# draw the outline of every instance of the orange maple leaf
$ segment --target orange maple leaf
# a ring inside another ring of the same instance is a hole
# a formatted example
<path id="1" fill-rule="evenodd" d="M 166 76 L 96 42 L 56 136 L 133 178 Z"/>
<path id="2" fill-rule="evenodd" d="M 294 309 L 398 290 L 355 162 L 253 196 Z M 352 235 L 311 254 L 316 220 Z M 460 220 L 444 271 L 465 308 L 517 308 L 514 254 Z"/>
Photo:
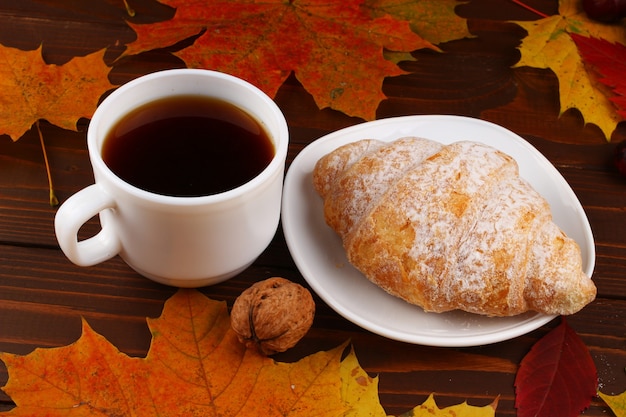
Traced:
<path id="1" fill-rule="evenodd" d="M 102 336 L 96 333 L 83 321 L 82 336 L 74 343 L 65 347 L 36 350 L 25 356 L 4 353 L 0 354 L 9 371 L 9 380 L 3 389 L 18 406 L 12 410 L 0 415 L 45 417 L 75 415 L 156 416 L 235 415 L 282 416 L 342 416 L 350 404 L 341 397 L 341 374 L 343 345 L 330 351 L 317 353 L 292 364 L 278 363 L 241 344 L 232 330 L 225 302 L 212 301 L 195 290 L 181 290 L 167 301 L 160 318 L 147 320 L 154 339 L 145 358 L 132 358 L 120 352 Z"/>
<path id="2" fill-rule="evenodd" d="M 0 45 L 0 119 L 0 134 L 7 134 L 16 142 L 37 120 L 44 119 L 55 125 L 68 130 L 76 130 L 76 124 L 80 118 L 90 118 L 95 110 L 99 99 L 103 93 L 114 87 L 108 80 L 109 67 L 105 65 L 103 58 L 105 49 L 86 56 L 75 58 L 62 66 L 46 64 L 41 55 L 41 45 L 37 50 L 25 51 Z"/>
<path id="3" fill-rule="evenodd" d="M 412 51 L 424 48 L 436 49 L 432 44 L 411 31 L 409 23 L 386 15 L 374 18 L 362 6 L 363 0 L 348 0 L 333 2 L 319 0 L 267 1 L 261 2 L 233 0 L 221 0 L 209 2 L 202 0 L 163 0 L 164 4 L 176 8 L 174 19 L 149 25 L 130 25 L 137 32 L 137 40 L 129 45 L 125 56 L 160 47 L 171 45 L 185 38 L 202 33 L 192 45 L 175 53 L 190 67 L 212 69 L 232 74 L 251 82 L 273 97 L 292 71 L 308 92 L 312 94 L 319 108 L 328 107 L 369 120 L 374 119 L 378 103 L 387 97 L 381 91 L 384 77 L 405 74 L 396 64 L 383 58 L 383 49 L 395 51 Z"/>

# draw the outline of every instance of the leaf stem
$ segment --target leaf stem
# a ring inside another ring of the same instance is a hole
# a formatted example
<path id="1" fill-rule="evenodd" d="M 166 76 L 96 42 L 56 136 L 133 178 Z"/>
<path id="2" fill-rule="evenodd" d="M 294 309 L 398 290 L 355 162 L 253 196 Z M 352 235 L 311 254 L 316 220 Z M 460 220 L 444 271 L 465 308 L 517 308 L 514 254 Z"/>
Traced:
<path id="1" fill-rule="evenodd" d="M 520 0 L 510 0 L 514 3 L 538 15 L 543 18 L 548 18 L 549 16 L 527 5 Z"/>
<path id="2" fill-rule="evenodd" d="M 55 194 L 52 179 L 50 166 L 43 137 L 40 127 L 39 121 L 36 122 L 37 132 L 38 132 L 43 154 L 48 180 L 49 188 L 49 197 L 51 206 L 58 206 L 59 202 Z"/>
<path id="3" fill-rule="evenodd" d="M 131 8 L 127 0 L 123 0 L 123 2 L 125 6 L 127 13 L 130 17 L 134 17 L 136 13 L 134 9 Z"/>

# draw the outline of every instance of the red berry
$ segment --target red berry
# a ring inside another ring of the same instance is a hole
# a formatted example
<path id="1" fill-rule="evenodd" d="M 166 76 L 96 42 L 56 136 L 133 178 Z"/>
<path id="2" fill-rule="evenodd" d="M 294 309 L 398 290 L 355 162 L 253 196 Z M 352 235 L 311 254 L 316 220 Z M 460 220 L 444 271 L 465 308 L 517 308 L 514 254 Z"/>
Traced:
<path id="1" fill-rule="evenodd" d="M 613 161 L 614 165 L 617 169 L 622 175 L 626 176 L 626 140 L 619 143 L 614 150 Z"/>
<path id="2" fill-rule="evenodd" d="M 582 2 L 583 8 L 588 17 L 595 20 L 606 22 L 615 22 L 626 16 L 626 0 L 583 0 Z"/>

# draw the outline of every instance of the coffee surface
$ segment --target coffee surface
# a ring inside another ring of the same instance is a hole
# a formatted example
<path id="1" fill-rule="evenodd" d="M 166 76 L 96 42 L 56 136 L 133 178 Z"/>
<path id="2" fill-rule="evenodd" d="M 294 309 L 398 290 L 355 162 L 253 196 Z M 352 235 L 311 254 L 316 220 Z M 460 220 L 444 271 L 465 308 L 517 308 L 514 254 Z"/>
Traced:
<path id="1" fill-rule="evenodd" d="M 154 193 L 172 196 L 188 197 L 212 195 L 238 187 L 255 177 L 270 163 L 275 151 L 268 134 L 257 120 L 231 103 L 207 97 L 197 96 L 175 96 L 149 103 L 130 112 L 113 127 L 103 143 L 102 156 L 105 163 L 120 178 L 137 187 Z"/>

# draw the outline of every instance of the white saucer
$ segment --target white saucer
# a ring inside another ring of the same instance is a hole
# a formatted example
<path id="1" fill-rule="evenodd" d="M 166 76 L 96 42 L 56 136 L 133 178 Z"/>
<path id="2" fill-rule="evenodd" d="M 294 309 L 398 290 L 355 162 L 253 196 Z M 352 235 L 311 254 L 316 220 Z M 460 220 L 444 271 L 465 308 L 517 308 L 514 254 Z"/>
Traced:
<path id="1" fill-rule="evenodd" d="M 365 329 L 391 339 L 417 344 L 437 346 L 473 346 L 493 343 L 513 338 L 535 330 L 555 317 L 533 313 L 505 318 L 492 318 L 458 311 L 440 314 L 426 313 L 420 308 L 389 295 L 369 281 L 347 261 L 340 238 L 325 224 L 321 199 L 313 189 L 311 173 L 318 159 L 341 145 L 366 138 L 390 141 L 405 136 L 418 136 L 447 143 L 463 140 L 478 141 L 499 149 L 515 158 L 520 166 L 520 173 L 550 203 L 555 222 L 581 246 L 584 271 L 591 277 L 595 263 L 595 247 L 591 229 L 584 211 L 576 196 L 565 180 L 550 162 L 525 140 L 508 130 L 494 124 L 476 119 L 454 116 L 409 116 L 379 120 L 357 125 L 331 133 L 310 144 L 295 159 L 288 170 L 285 180 L 282 211 L 283 229 L 290 252 L 298 268 L 313 290 L 331 307 L 342 316 Z"/>

